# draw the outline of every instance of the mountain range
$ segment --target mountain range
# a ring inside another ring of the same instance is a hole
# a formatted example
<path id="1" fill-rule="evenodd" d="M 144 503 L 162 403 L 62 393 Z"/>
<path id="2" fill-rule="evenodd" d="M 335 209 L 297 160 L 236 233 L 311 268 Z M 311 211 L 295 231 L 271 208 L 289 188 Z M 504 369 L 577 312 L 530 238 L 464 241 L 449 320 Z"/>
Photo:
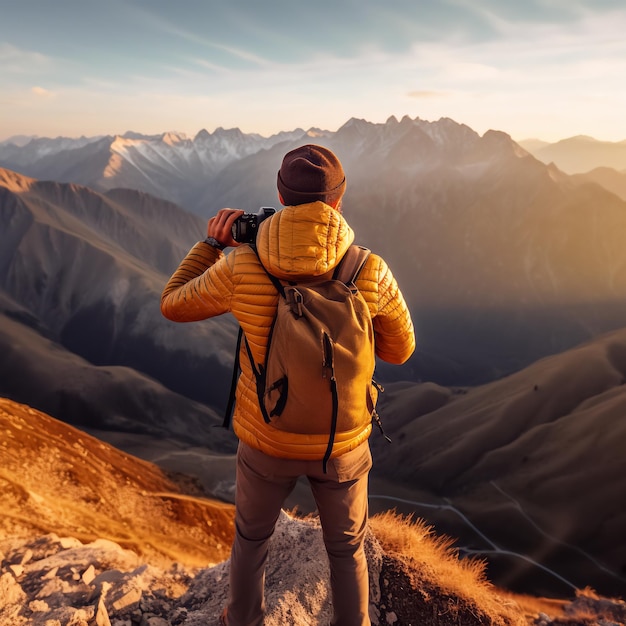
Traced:
<path id="1" fill-rule="evenodd" d="M 117 187 L 138 189 L 169 200 L 203 215 L 214 208 L 211 202 L 216 177 L 227 167 L 241 159 L 285 142 L 320 141 L 335 137 L 337 133 L 316 128 L 285 131 L 266 137 L 251 133 L 242 133 L 238 128 L 226 129 L 220 127 L 211 133 L 202 128 L 193 138 L 176 131 L 153 135 L 144 135 L 130 131 L 120 135 L 71 138 L 62 136 L 57 138 L 16 136 L 0 142 L 0 166 L 39 179 L 78 183 L 102 192 Z M 564 173 L 586 175 L 597 169 L 614 171 L 612 176 L 622 178 L 626 172 L 626 140 L 617 142 L 601 141 L 588 136 L 580 135 L 553 142 L 531 139 L 519 141 L 519 146 L 547 165 L 554 164 Z M 415 125 L 442 138 L 439 129 L 446 120 L 433 123 L 405 117 L 400 123 Z M 370 125 L 379 130 L 398 123 L 393 115 L 385 124 Z M 385 152 L 384 139 L 380 137 L 379 147 Z M 269 195 L 274 202 L 274 187 L 269 187 Z M 363 120 L 351 120 L 345 125 L 350 125 Z M 453 142 L 463 138 L 450 136 Z M 604 172 L 605 183 L 609 174 Z M 203 204 L 207 196 L 209 205 Z"/>
<path id="2" fill-rule="evenodd" d="M 520 141 L 520 145 L 544 163 L 553 163 L 563 171 L 569 174 L 583 174 L 598 168 L 605 167 L 613 169 L 623 174 L 626 170 L 626 140 L 617 142 L 601 141 L 589 136 L 579 135 L 551 143 L 532 139 Z"/>
<path id="3" fill-rule="evenodd" d="M 521 141 L 519 144 L 541 161 L 547 164 L 553 164 L 563 171 L 571 175 L 574 180 L 581 184 L 588 183 L 596 183 L 626 201 L 626 141 L 616 142 L 603 142 L 587 136 L 576 136 L 553 143 L 531 140 Z"/>
<path id="4" fill-rule="evenodd" d="M 65 147 L 0 173 L 0 394 L 110 439 L 139 436 L 143 455 L 153 457 L 148 441 L 172 442 L 173 453 L 153 454 L 172 460 L 180 446 L 232 453 L 237 445 L 232 434 L 217 428 L 227 395 L 237 328 L 229 317 L 186 325 L 173 324 L 160 317 L 159 296 L 165 281 L 194 242 L 204 237 L 207 216 L 223 205 L 250 209 L 275 204 L 275 176 L 284 152 L 303 142 L 325 143 L 341 157 L 349 181 L 344 211 L 360 242 L 386 257 L 415 316 L 418 352 L 404 368 L 377 367 L 386 389 L 380 414 L 395 443 L 390 448 L 374 435 L 375 469 L 373 479 L 381 507 L 400 505 L 427 515 L 452 536 L 458 537 L 465 552 L 489 555 L 492 577 L 522 588 L 570 590 L 590 583 L 610 594 L 623 589 L 626 556 L 620 546 L 626 522 L 622 508 L 625 432 L 621 427 L 626 309 L 626 202 L 603 186 L 541 162 L 501 132 L 480 134 L 447 118 L 434 122 L 392 118 L 383 125 L 352 119 L 335 133 L 316 130 L 287 133 L 268 141 L 222 130 L 223 150 L 215 149 L 213 165 L 184 185 L 191 145 L 213 136 L 201 133 L 193 140 L 167 135 L 149 138 L 128 134 L 122 140 L 135 148 L 115 152 L 117 167 L 110 170 L 112 138 L 48 141 Z M 123 179 L 162 189 L 189 190 L 193 203 L 183 208 L 142 188 L 120 188 Z M 28 168 L 56 166 L 66 182 L 25 175 Z M 75 180 L 80 172 L 98 171 L 110 189 Z M 175 147 L 181 142 L 187 149 L 164 158 L 154 145 Z M 14 155 L 47 141 L 11 147 Z M 194 456 L 195 471 L 202 472 L 201 456 Z M 551 571 L 538 576 L 541 562 Z"/>
<path id="5" fill-rule="evenodd" d="M 486 382 L 620 326 L 626 314 L 626 249 L 620 237 L 625 225 L 625 201 L 598 183 L 568 175 L 556 167 L 542 163 L 501 132 L 490 131 L 481 136 L 468 127 L 448 119 L 431 122 L 406 117 L 376 124 L 352 118 L 335 133 L 316 129 L 292 131 L 265 138 L 232 130 L 200 131 L 193 140 L 172 132 L 150 138 L 129 133 L 123 136 L 76 140 L 39 138 L 21 146 L 5 142 L 0 148 L 0 163 L 28 176 L 88 187 L 92 192 L 109 193 L 118 188 L 130 188 L 174 202 L 205 219 L 222 206 L 237 206 L 249 211 L 277 204 L 275 179 L 284 152 L 303 142 L 324 143 L 340 156 L 349 180 L 343 211 L 357 234 L 357 241 L 381 254 L 389 262 L 416 317 L 421 349 L 399 376 L 450 384 L 472 384 Z M 384 377 L 398 378 L 397 369 L 379 365 Z M 171 257 L 159 266 L 166 274 L 176 267 Z M 202 237 L 204 225 L 199 221 L 189 242 Z M 133 202 L 130 192 L 115 192 Z M 170 227 L 161 212 L 163 231 Z"/>
<path id="6" fill-rule="evenodd" d="M 117 188 L 137 189 L 201 213 L 200 198 L 225 166 L 283 141 L 296 140 L 304 134 L 302 130 L 280 133 L 269 138 L 254 134 L 244 134 L 238 129 L 217 129 L 212 133 L 202 130 L 192 139 L 181 133 L 168 132 L 158 136 L 147 136 L 127 131 L 124 135 L 73 139 L 63 137 L 53 138 L 34 138 L 30 141 L 14 143 L 8 140 L 0 144 L 0 166 L 40 179 L 81 184 L 102 192 Z"/>

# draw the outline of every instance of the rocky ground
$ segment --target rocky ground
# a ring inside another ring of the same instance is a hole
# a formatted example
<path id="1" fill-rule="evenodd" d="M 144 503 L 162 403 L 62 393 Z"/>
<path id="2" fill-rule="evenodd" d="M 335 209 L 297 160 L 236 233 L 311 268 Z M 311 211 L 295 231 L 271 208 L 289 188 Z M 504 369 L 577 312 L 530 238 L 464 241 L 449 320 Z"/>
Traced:
<path id="1" fill-rule="evenodd" d="M 6 539 L 0 542 L 0 625 L 9 626 L 215 626 L 228 594 L 228 560 L 207 568 L 189 568 L 176 563 L 165 569 L 148 564 L 135 553 L 107 540 L 100 539 L 84 544 L 77 539 L 50 534 L 30 540 Z M 571 626 L 576 625 L 612 626 L 626 624 L 626 604 L 622 601 L 597 598 L 589 592 L 562 606 L 550 616 L 540 611 L 532 613 L 520 602 L 492 590 L 488 591 L 501 610 L 486 609 L 482 600 L 452 594 L 427 571 L 432 566 L 416 564 L 397 555 L 386 553 L 374 535 L 370 533 L 367 545 L 371 579 L 371 615 L 373 624 L 395 626 L 523 624 Z M 266 582 L 267 596 L 267 626 L 306 626 L 329 624 L 330 612 L 327 563 L 318 557 L 324 551 L 317 519 L 299 519 L 283 513 L 272 542 Z"/>

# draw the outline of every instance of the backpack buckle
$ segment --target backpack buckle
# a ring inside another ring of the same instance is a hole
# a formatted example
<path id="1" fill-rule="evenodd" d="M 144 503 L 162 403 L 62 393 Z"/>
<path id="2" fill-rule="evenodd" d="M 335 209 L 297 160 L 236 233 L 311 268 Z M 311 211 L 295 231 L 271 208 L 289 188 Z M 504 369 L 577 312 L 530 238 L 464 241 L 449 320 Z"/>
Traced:
<path id="1" fill-rule="evenodd" d="M 292 287 L 288 289 L 288 300 L 290 308 L 293 314 L 297 317 L 303 317 L 303 294 L 296 288 Z"/>

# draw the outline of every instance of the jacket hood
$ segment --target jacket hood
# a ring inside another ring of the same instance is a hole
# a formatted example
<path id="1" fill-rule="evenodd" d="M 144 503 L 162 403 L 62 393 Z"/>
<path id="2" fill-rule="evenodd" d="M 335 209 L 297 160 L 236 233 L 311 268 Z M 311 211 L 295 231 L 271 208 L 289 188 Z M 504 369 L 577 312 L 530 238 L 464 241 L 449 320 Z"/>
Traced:
<path id="1" fill-rule="evenodd" d="M 339 211 L 320 201 L 311 203 L 286 207 L 261 223 L 256 240 L 259 257 L 268 272 L 281 279 L 318 277 L 332 270 L 343 256 L 354 240 L 354 232 Z"/>

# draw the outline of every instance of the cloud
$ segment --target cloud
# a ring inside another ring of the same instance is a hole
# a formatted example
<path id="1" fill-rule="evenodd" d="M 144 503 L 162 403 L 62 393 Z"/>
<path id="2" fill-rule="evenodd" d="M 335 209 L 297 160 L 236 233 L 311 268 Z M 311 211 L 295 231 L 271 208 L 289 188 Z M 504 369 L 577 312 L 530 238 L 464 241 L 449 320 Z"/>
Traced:
<path id="1" fill-rule="evenodd" d="M 42 87 L 38 86 L 31 87 L 31 91 L 36 97 L 46 99 L 55 97 L 54 93 Z"/>
<path id="2" fill-rule="evenodd" d="M 447 92 L 431 90 L 415 90 L 407 93 L 408 98 L 422 99 L 426 99 L 447 97 L 449 95 Z"/>
<path id="3" fill-rule="evenodd" d="M 8 43 L 0 43 L 0 63 L 3 72 L 16 73 L 24 73 L 39 70 L 50 63 L 50 59 L 44 55 L 37 52 L 25 50 L 19 48 Z"/>

